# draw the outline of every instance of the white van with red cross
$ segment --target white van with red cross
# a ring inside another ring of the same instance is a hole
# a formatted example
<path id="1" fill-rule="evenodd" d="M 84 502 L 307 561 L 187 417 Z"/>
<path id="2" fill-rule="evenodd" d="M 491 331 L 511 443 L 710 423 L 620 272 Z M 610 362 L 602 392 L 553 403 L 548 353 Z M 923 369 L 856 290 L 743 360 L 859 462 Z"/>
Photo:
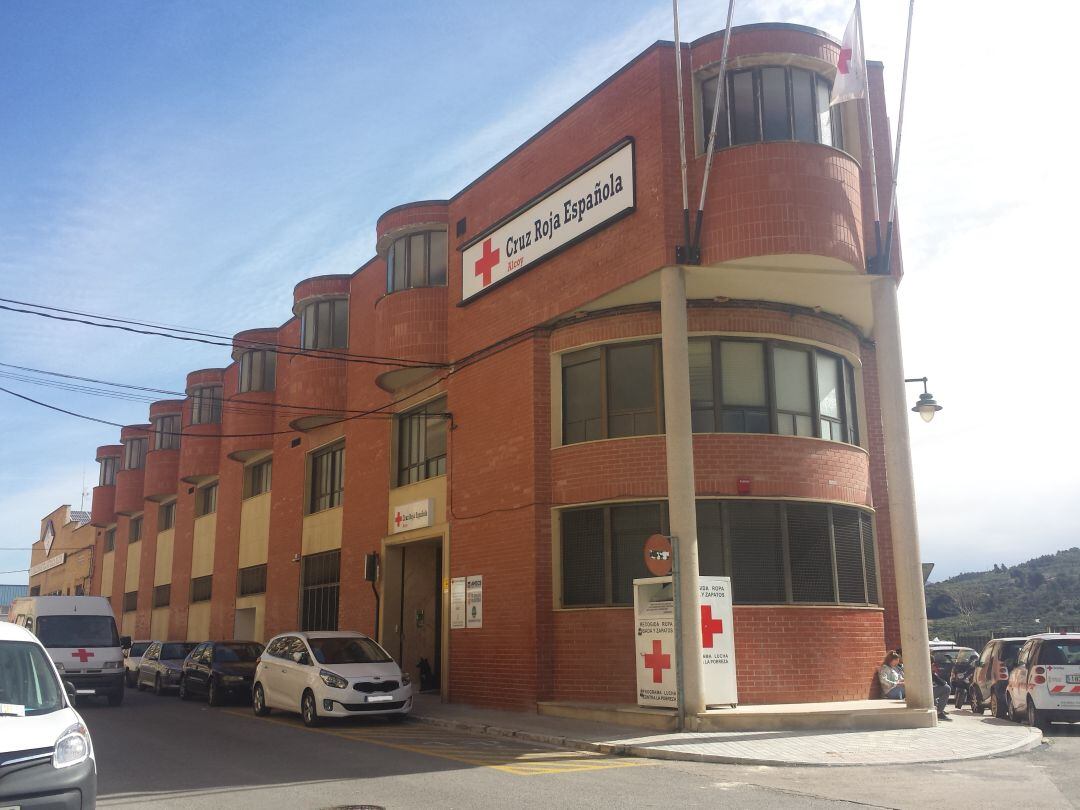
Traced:
<path id="1" fill-rule="evenodd" d="M 1046 731 L 1052 722 L 1080 723 L 1080 634 L 1038 634 L 1029 638 L 1019 652 L 1016 665 L 1009 674 L 1006 690 L 1009 715 L 1014 720 L 1025 719 L 1031 725 Z"/>
<path id="2" fill-rule="evenodd" d="M 72 684 L 76 696 L 105 696 L 110 706 L 120 706 L 124 695 L 123 642 L 118 634 L 111 606 L 106 598 L 98 596 L 31 596 L 14 600 L 9 611 L 9 620 L 31 631 L 46 649 L 65 683 Z"/>

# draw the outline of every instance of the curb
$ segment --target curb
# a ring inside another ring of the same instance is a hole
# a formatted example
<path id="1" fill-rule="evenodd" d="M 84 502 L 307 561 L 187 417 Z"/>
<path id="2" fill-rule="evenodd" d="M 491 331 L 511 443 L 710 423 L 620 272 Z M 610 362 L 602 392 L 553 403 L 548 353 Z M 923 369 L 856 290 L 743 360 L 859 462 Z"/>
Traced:
<path id="1" fill-rule="evenodd" d="M 1026 738 L 1014 744 L 994 751 L 965 755 L 931 758 L 891 763 L 799 761 L 674 751 L 648 746 L 617 743 L 598 742 L 473 722 L 410 714 L 410 720 L 424 724 L 481 736 L 493 736 L 588 752 L 671 761 L 684 761 L 717 764 L 781 767 L 863 767 L 867 766 L 933 764 L 1005 757 L 1036 749 L 1045 742 L 1042 732 L 1028 727 Z"/>

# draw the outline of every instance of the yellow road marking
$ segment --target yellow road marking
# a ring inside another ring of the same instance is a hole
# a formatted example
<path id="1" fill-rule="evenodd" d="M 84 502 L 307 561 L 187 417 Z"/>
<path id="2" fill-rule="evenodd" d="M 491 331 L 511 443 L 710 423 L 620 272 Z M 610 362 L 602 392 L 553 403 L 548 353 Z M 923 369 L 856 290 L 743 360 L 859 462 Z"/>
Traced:
<path id="1" fill-rule="evenodd" d="M 258 720 L 263 719 L 306 731 L 327 734 L 355 742 L 362 742 L 481 767 L 485 767 L 520 776 L 566 773 L 628 767 L 651 764 L 644 760 L 620 758 L 596 752 L 579 752 L 545 748 L 518 741 L 502 740 L 492 737 L 481 737 L 434 727 L 415 728 L 381 727 L 377 729 L 324 726 L 315 728 L 307 728 L 299 720 L 283 716 L 260 718 L 242 710 L 226 709 L 227 713 Z"/>

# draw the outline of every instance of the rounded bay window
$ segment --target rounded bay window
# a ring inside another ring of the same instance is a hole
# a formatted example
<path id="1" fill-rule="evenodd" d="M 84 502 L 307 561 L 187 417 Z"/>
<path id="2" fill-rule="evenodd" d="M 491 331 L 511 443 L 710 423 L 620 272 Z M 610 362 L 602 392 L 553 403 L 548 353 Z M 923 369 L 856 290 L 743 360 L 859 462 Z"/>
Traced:
<path id="1" fill-rule="evenodd" d="M 346 349 L 348 345 L 348 297 L 324 298 L 303 303 L 298 313 L 301 319 L 301 345 L 304 350 L 325 349 Z"/>
<path id="2" fill-rule="evenodd" d="M 423 230 L 397 238 L 391 243 L 387 256 L 387 293 L 419 287 L 446 286 L 447 281 L 447 265 L 448 261 L 447 234 L 445 230 Z"/>
<path id="3" fill-rule="evenodd" d="M 267 391 L 274 391 L 276 382 L 276 354 L 275 350 L 252 349 L 243 352 L 239 357 L 239 368 L 238 391 L 241 393 Z"/>

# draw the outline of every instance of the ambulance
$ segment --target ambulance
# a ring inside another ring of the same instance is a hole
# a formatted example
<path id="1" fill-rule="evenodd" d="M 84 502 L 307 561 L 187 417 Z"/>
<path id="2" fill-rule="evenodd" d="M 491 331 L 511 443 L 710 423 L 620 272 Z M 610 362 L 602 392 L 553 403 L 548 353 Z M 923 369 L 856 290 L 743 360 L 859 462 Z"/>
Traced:
<path id="1" fill-rule="evenodd" d="M 1029 638 L 1019 652 L 1015 666 L 1009 674 L 1006 690 L 1006 699 L 1010 718 L 1018 721 L 1022 718 L 1045 733 L 1053 722 L 1080 723 L 1080 634 L 1037 634 Z"/>
<path id="2" fill-rule="evenodd" d="M 106 598 L 98 596 L 32 596 L 14 599 L 8 614 L 10 621 L 32 632 L 46 649 L 65 683 L 73 685 L 76 696 L 105 696 L 110 706 L 120 706 L 124 695 L 124 670 L 121 638 L 118 634 L 111 606 Z"/>

